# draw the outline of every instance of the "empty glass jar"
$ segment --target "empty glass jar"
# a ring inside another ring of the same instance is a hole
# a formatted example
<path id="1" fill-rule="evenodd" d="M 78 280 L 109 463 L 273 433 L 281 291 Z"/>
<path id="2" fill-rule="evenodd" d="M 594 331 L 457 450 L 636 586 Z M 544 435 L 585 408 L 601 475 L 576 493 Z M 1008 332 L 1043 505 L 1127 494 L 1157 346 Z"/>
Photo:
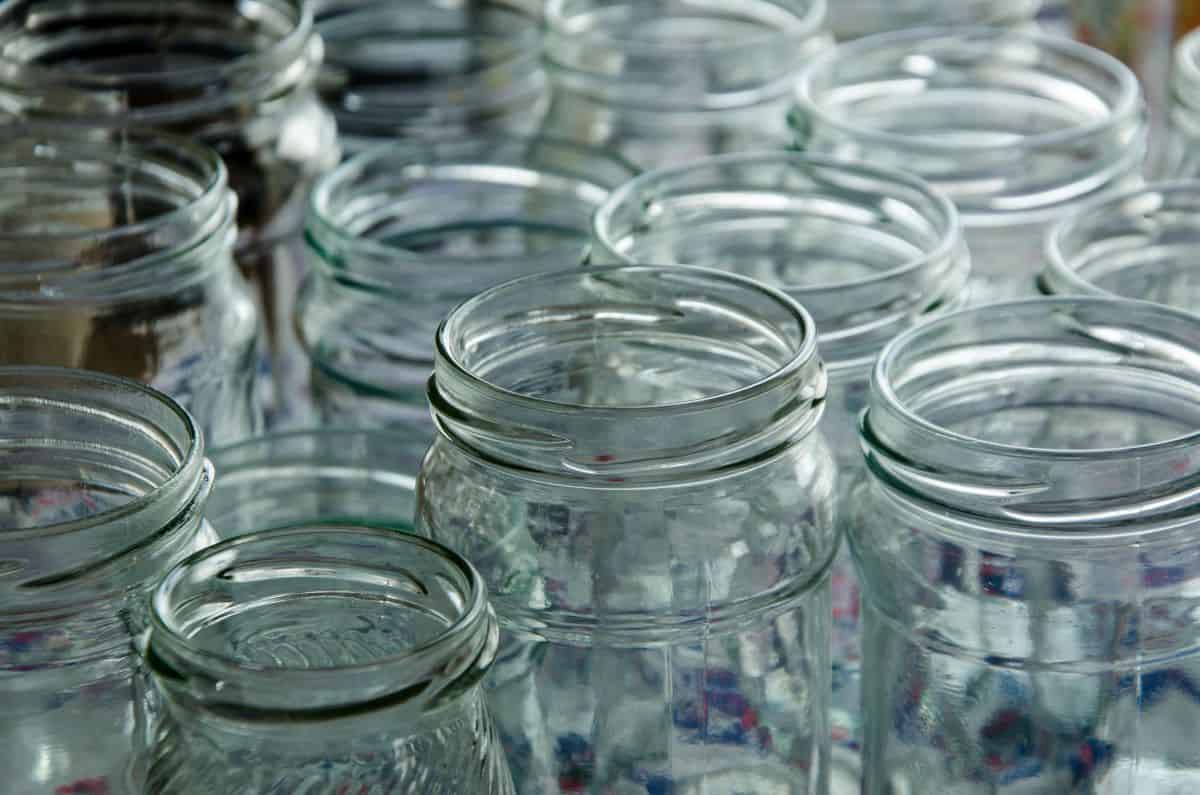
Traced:
<path id="1" fill-rule="evenodd" d="M 263 414 L 257 388 L 259 326 L 253 300 L 232 259 L 237 201 L 227 185 L 225 168 L 215 152 L 186 140 L 158 133 L 106 132 L 12 125 L 0 132 L 0 350 L 0 364 L 36 364 L 80 367 L 135 379 L 164 390 L 193 413 L 206 438 L 222 444 L 246 437 L 260 426 Z"/>
<path id="2" fill-rule="evenodd" d="M 1091 202 L 1054 227 L 1047 237 L 1046 266 L 1040 279 L 1041 289 L 1048 294 L 1094 294 L 1148 300 L 1191 311 L 1200 306 L 1200 181 L 1159 182 Z"/>
<path id="3" fill-rule="evenodd" d="M 817 429 L 827 386 L 810 317 L 786 295 L 741 277 L 697 268 L 587 268 L 532 276 L 488 290 L 454 310 L 439 329 L 436 370 L 428 392 L 440 431 L 418 475 L 418 526 L 475 562 L 488 583 L 503 628 L 500 657 L 489 679 L 488 694 L 520 792 L 685 792 L 826 793 L 829 771 L 829 565 L 839 543 L 834 523 L 835 465 Z"/>
<path id="4" fill-rule="evenodd" d="M 418 423 L 432 431 L 425 394 L 426 381 L 433 369 L 433 341 L 438 324 L 452 307 L 485 288 L 514 277 L 582 262 L 588 249 L 591 215 L 612 189 L 635 175 L 632 166 L 605 152 L 542 138 L 483 137 L 441 142 L 414 142 L 370 151 L 350 160 L 319 182 L 312 199 L 307 231 L 314 271 L 299 301 L 297 325 L 311 361 L 312 393 L 320 420 L 327 425 L 373 426 Z"/>
<path id="5" fill-rule="evenodd" d="M 821 429 L 836 456 L 843 488 L 853 480 L 863 461 L 856 422 L 865 402 L 871 364 L 882 346 L 900 331 L 964 301 L 969 263 L 954 205 L 918 179 L 888 169 L 785 152 L 721 156 L 644 174 L 616 191 L 595 215 L 596 261 L 682 263 L 735 272 L 783 290 L 809 309 L 815 319 L 821 356 L 829 372 L 829 393 Z M 848 554 L 839 556 L 833 571 L 833 729 L 835 742 L 851 750 L 859 746 L 858 651 L 858 589 Z"/>
<path id="6" fill-rule="evenodd" d="M 267 795 L 271 793 L 421 795 L 509 795 L 513 786 L 478 684 L 493 662 L 497 646 L 497 626 L 478 573 L 453 552 L 420 538 L 391 529 L 312 525 L 259 533 L 224 542 L 191 556 L 172 570 L 155 591 L 143 656 L 166 706 L 154 749 L 150 751 L 145 795 L 203 792 L 215 795 Z"/>
<path id="7" fill-rule="evenodd" d="M 842 41 L 867 35 L 927 26 L 975 25 L 986 24 L 1016 24 L 1032 21 L 1042 5 L 1042 0 L 957 0 L 953 2 L 938 0 L 831 0 L 829 7 L 830 26 L 836 38 Z"/>
<path id="8" fill-rule="evenodd" d="M 800 69 L 816 54 L 829 46 L 825 0 L 718 0 L 701 3 L 672 0 L 548 0 L 545 13 L 546 68 L 552 83 L 552 99 L 544 129 L 549 134 L 615 150 L 642 168 L 655 168 L 728 152 L 788 147 L 786 118 L 791 88 Z"/>
<path id="9" fill-rule="evenodd" d="M 904 169 L 924 178 L 957 203 L 972 256 L 973 300 L 980 302 L 1033 293 L 1046 228 L 1095 194 L 1139 181 L 1145 151 L 1146 115 L 1137 80 L 1129 69 L 1111 56 L 1064 38 L 992 28 L 914 30 L 871 36 L 840 46 L 805 69 L 798 86 L 799 103 L 794 118 L 798 144 L 807 150 Z"/>
<path id="10" fill-rule="evenodd" d="M 1197 151 L 1197 144 L 1200 140 L 1200 29 L 1183 37 L 1175 47 L 1170 86 L 1169 131 L 1168 152 L 1164 176 L 1171 178 L 1187 177 L 1192 178 L 1200 177 L 1200 155 Z"/>
<path id="11" fill-rule="evenodd" d="M 137 663 L 132 640 L 144 628 L 143 602 L 154 583 L 175 563 L 213 539 L 201 515 L 212 477 L 204 460 L 201 435 L 186 412 L 162 394 L 128 380 L 78 370 L 36 367 L 0 367 L 0 598 L 0 762 L 6 795 L 92 794 L 139 795 L 131 759 L 150 738 L 145 679 Z"/>
<path id="12" fill-rule="evenodd" d="M 1200 725 L 1197 595 L 1200 591 L 1200 528 L 1196 508 L 1200 463 L 1200 317 L 1146 302 L 1079 297 L 1037 299 L 964 311 L 928 322 L 891 342 L 876 365 L 862 431 L 870 477 L 856 489 L 848 532 L 864 588 L 865 788 L 867 795 L 926 792 L 1105 793 L 1109 795 L 1164 795 L 1200 788 L 1200 752 L 1193 740 Z"/>
<path id="13" fill-rule="evenodd" d="M 223 539 L 258 531 L 318 523 L 350 524 L 411 530 L 415 506 L 414 481 L 431 436 L 423 429 L 398 428 L 390 430 L 347 430 L 327 429 L 281 433 L 259 437 L 211 452 L 211 457 L 219 479 L 208 504 L 207 517 Z"/>
<path id="14" fill-rule="evenodd" d="M 65 4 L 52 0 L 16 0 L 0 4 L 0 117 L 41 120 L 91 129 L 156 126 L 197 138 L 214 147 L 226 162 L 231 187 L 239 195 L 236 258 L 257 292 L 270 343 L 278 390 L 267 397 L 271 416 L 285 414 L 293 364 L 299 360 L 289 322 L 301 265 L 298 239 L 305 197 L 312 176 L 338 162 L 334 121 L 315 96 L 314 83 L 322 56 L 322 41 L 313 33 L 311 8 L 305 0 L 190 0 L 165 3 L 158 0 L 98 0 Z"/>
<path id="15" fill-rule="evenodd" d="M 320 92 L 335 115 L 343 148 L 350 152 L 362 151 L 368 144 L 406 138 L 436 139 L 492 132 L 531 134 L 540 126 L 548 98 L 547 81 L 542 67 L 539 18 L 514 0 L 455 0 L 435 3 L 424 0 L 323 0 L 318 7 L 317 29 L 327 45 Z"/>

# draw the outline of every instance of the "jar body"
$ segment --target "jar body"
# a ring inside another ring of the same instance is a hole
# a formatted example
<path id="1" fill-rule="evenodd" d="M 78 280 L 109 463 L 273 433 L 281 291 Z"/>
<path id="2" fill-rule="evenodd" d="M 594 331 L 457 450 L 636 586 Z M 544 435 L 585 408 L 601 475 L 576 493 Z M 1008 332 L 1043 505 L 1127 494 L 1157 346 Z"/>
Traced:
<path id="1" fill-rule="evenodd" d="M 1042 4 L 1042 0 L 970 0 L 953 4 L 941 3 L 936 0 L 908 0 L 902 3 L 889 3 L 876 0 L 850 0 L 846 2 L 830 2 L 830 28 L 836 39 L 842 41 L 883 32 L 919 27 L 961 25 L 1009 25 L 1032 22 Z"/>

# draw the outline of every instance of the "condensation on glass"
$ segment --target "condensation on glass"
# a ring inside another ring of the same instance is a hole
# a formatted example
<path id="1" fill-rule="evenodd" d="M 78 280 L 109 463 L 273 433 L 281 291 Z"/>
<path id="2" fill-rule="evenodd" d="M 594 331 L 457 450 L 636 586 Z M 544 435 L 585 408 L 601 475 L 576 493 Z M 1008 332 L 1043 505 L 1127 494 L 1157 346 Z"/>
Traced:
<path id="1" fill-rule="evenodd" d="M 219 537 L 228 538 L 253 532 L 316 523 L 350 523 L 356 525 L 411 530 L 413 525 L 416 474 L 430 442 L 430 433 L 406 428 L 359 430 L 330 429 L 294 431 L 253 438 L 234 445 L 213 450 L 210 456 L 219 477 L 208 503 L 207 516 Z"/>
<path id="2" fill-rule="evenodd" d="M 437 364 L 428 392 L 440 431 L 417 477 L 419 530 L 460 551 L 481 568 L 502 623 L 501 654 L 488 683 L 488 694 L 520 793 L 553 792 L 736 792 L 825 794 L 829 775 L 830 606 L 828 570 L 838 545 L 834 514 L 837 467 L 817 429 L 827 386 L 810 317 L 786 295 L 741 277 L 700 268 L 587 268 L 532 276 L 490 290 L 455 309 L 439 330 Z"/>
<path id="3" fill-rule="evenodd" d="M 684 0 L 549 0 L 545 12 L 545 59 L 553 91 L 544 131 L 590 145 L 612 148 L 642 168 L 658 168 L 707 156 L 739 151 L 788 148 L 787 113 L 792 86 L 801 68 L 833 42 L 826 29 L 826 0 L 718 0 L 701 3 Z"/>
<path id="4" fill-rule="evenodd" d="M 998 25 L 1015 25 L 1031 22 L 1043 4 L 1041 0 L 918 0 L 829 0 L 830 27 L 835 37 L 840 41 L 881 33 L 928 26 Z"/>
<path id="5" fill-rule="evenodd" d="M 139 380 L 168 393 L 194 415 L 207 440 L 225 444 L 254 433 L 263 421 L 257 385 L 259 330 L 254 301 L 232 258 L 237 203 L 218 155 L 205 147 L 166 134 L 93 131 L 13 124 L 0 132 L 0 349 L 0 365 L 34 364 L 84 368 Z"/>
<path id="6" fill-rule="evenodd" d="M 126 379 L 66 368 L 0 367 L 0 623 L 0 767 L 5 795 L 49 795 L 53 793 L 104 793 L 108 795 L 139 795 L 133 759 L 151 738 L 147 680 L 136 659 L 132 641 L 144 626 L 144 600 L 157 579 L 188 554 L 213 540 L 201 514 L 212 476 L 204 460 L 201 435 L 185 411 L 162 394 Z"/>
<path id="7" fill-rule="evenodd" d="M 1084 294 L 1113 296 L 1151 301 L 1194 312 L 1200 305 L 1200 180 L 1183 180 L 1150 184 L 1088 203 L 1078 213 L 1056 225 L 1046 237 L 1046 265 L 1038 283 L 1046 294 Z"/>
<path id="8" fill-rule="evenodd" d="M 1200 317 L 1147 302 L 1088 297 L 1036 299 L 963 311 L 925 324 L 893 341 L 877 362 L 862 430 L 870 477 L 856 490 L 848 533 L 864 588 L 865 793 L 940 792 L 1105 793 L 1111 795 L 1164 795 L 1200 789 L 1200 751 L 1193 739 L 1200 722 L 1200 657 L 1197 653 L 1200 546 L 1196 483 L 1200 475 Z"/>
<path id="9" fill-rule="evenodd" d="M 438 324 L 451 308 L 488 287 L 519 276 L 583 262 L 590 241 L 590 217 L 611 191 L 637 173 L 628 163 L 605 152 L 545 138 L 483 137 L 441 142 L 413 142 L 373 150 L 350 160 L 319 182 L 312 199 L 307 228 L 313 274 L 301 294 L 296 323 L 311 362 L 311 390 L 317 415 L 325 425 L 388 425 L 418 423 L 432 431 L 425 393 L 426 382 L 433 369 L 433 342 Z"/>
<path id="10" fill-rule="evenodd" d="M 303 793 L 307 795 L 511 795 L 512 781 L 479 687 L 497 653 L 497 626 L 479 575 L 465 560 L 438 545 L 396 529 L 311 525 L 256 533 L 220 543 L 190 557 L 170 571 L 153 594 L 149 629 L 140 647 L 164 707 L 155 745 L 147 754 L 145 795 Z"/>
<path id="11" fill-rule="evenodd" d="M 269 337 L 275 379 L 268 401 L 269 419 L 287 416 L 291 374 L 299 358 L 289 323 L 302 261 L 297 247 L 304 200 L 313 175 L 337 163 L 336 132 L 332 118 L 315 96 L 314 85 L 324 47 L 313 31 L 311 7 L 303 0 L 179 0 L 167 3 L 156 0 L 91 0 L 85 3 L 61 3 L 54 0 L 15 0 L 0 5 L 0 117 L 42 120 L 92 129 L 155 126 L 197 138 L 217 149 L 228 167 L 230 184 L 239 197 L 236 258 L 256 292 Z"/>
<path id="12" fill-rule="evenodd" d="M 1063 38 L 996 28 L 918 29 L 867 37 L 842 45 L 810 66 L 800 78 L 794 124 L 798 145 L 808 150 L 902 169 L 923 177 L 957 203 L 972 256 L 974 300 L 980 303 L 1001 298 L 1033 294 L 1045 229 L 1095 194 L 1139 181 L 1145 153 L 1146 113 L 1136 78 L 1126 66 L 1100 51 Z"/>
<path id="13" fill-rule="evenodd" d="M 829 373 L 829 392 L 821 428 L 837 459 L 843 489 L 862 465 L 856 418 L 864 406 L 872 360 L 886 342 L 905 329 L 962 302 L 970 264 L 953 204 L 920 180 L 892 170 L 794 153 L 725 155 L 644 174 L 613 193 L 594 218 L 595 260 L 601 262 L 689 264 L 738 273 L 783 290 L 810 310 L 816 324 L 821 355 Z M 858 691 L 858 589 L 848 555 L 840 555 L 832 572 L 834 661 L 832 730 L 845 766 L 835 763 L 835 776 L 855 778 L 852 750 L 860 746 Z"/>
<path id="14" fill-rule="evenodd" d="M 324 0 L 317 5 L 317 28 L 327 47 L 321 76 L 320 93 L 336 117 L 343 150 L 357 153 L 372 144 L 401 139 L 439 139 L 496 132 L 532 134 L 540 127 L 548 99 L 547 82 L 541 61 L 540 16 L 529 11 L 530 3 L 511 0 L 456 0 L 437 4 L 422 0 Z"/>

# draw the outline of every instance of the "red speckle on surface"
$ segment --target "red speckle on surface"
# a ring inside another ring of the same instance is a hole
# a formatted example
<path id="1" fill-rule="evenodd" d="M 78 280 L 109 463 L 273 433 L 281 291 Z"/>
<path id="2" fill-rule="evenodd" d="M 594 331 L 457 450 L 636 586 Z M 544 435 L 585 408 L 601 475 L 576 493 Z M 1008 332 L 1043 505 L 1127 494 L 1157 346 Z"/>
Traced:
<path id="1" fill-rule="evenodd" d="M 109 795 L 110 791 L 105 777 L 99 777 L 97 778 L 81 779 L 71 784 L 61 786 L 55 789 L 55 795 Z"/>

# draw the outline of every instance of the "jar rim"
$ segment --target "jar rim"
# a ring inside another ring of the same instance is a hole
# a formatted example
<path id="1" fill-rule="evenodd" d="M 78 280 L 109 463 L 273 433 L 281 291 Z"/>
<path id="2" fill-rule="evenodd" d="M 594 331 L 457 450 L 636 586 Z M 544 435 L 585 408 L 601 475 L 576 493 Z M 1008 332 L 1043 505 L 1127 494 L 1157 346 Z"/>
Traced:
<path id="1" fill-rule="evenodd" d="M 1184 81 L 1187 85 L 1195 85 L 1200 84 L 1200 28 L 1184 35 L 1176 46 L 1174 54 L 1175 79 Z"/>

